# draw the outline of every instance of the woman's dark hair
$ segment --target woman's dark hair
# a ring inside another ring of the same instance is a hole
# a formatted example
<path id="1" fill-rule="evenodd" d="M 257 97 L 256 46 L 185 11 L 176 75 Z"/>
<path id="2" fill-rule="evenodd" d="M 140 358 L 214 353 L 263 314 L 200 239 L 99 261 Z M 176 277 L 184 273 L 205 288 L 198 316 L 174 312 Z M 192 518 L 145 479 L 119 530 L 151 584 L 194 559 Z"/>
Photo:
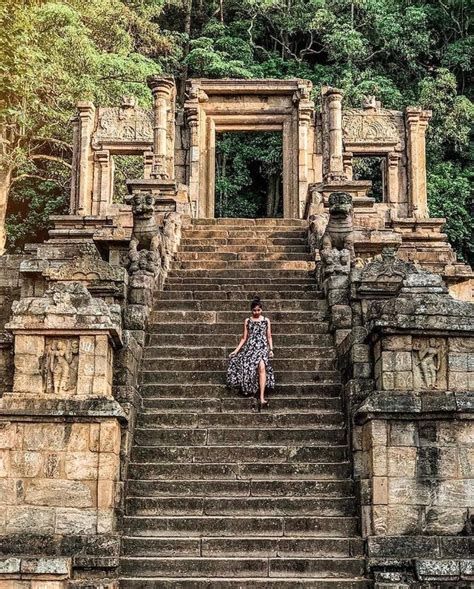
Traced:
<path id="1" fill-rule="evenodd" d="M 250 307 L 252 311 L 257 307 L 259 307 L 263 309 L 263 307 L 261 299 L 257 296 L 255 296 L 251 303 L 251 305 Z"/>

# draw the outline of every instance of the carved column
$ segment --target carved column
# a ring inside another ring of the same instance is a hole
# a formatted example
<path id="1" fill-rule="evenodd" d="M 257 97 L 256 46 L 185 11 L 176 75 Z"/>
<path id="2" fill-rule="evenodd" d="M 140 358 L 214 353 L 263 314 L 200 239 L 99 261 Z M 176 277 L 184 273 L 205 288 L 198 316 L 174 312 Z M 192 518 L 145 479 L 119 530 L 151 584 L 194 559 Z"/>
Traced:
<path id="1" fill-rule="evenodd" d="M 173 154 L 168 149 L 170 145 L 169 136 L 169 112 L 173 109 L 174 105 L 175 84 L 173 78 L 164 78 L 152 76 L 148 79 L 148 83 L 153 95 L 154 120 L 153 127 L 153 156 L 152 177 L 158 179 L 169 179 L 174 177 L 174 171 L 170 167 L 169 162 L 173 163 Z"/>
<path id="2" fill-rule="evenodd" d="M 204 211 L 199 211 L 200 174 L 200 153 L 201 135 L 200 130 L 205 119 L 205 114 L 201 108 L 200 103 L 206 101 L 208 98 L 204 91 L 201 90 L 198 85 L 191 82 L 187 90 L 188 96 L 184 106 L 186 121 L 189 132 L 188 171 L 188 176 L 187 181 L 189 188 L 189 197 L 191 204 L 193 217 L 204 213 Z"/>
<path id="3" fill-rule="evenodd" d="M 311 122 L 314 112 L 314 103 L 310 99 L 310 94 L 313 84 L 301 82 L 296 98 L 299 100 L 298 111 L 298 193 L 299 198 L 298 207 L 298 211 L 292 211 L 302 218 L 304 211 L 308 188 L 308 182 L 309 154 L 310 150 L 309 141 L 309 131 Z"/>
<path id="4" fill-rule="evenodd" d="M 110 152 L 105 150 L 95 152 L 94 157 L 94 165 L 95 171 L 91 215 L 106 215 L 108 207 L 112 200 L 112 173 Z"/>
<path id="5" fill-rule="evenodd" d="M 151 177 L 153 162 L 153 152 L 151 151 L 147 151 L 143 153 L 144 173 L 144 179 L 150 179 Z"/>
<path id="6" fill-rule="evenodd" d="M 395 152 L 390 152 L 387 157 L 387 202 L 390 208 L 396 211 L 398 208 L 400 198 L 399 193 L 399 167 L 400 155 Z"/>
<path id="7" fill-rule="evenodd" d="M 343 145 L 342 122 L 342 102 L 343 94 L 341 90 L 334 88 L 329 88 L 326 93 L 326 101 L 328 112 L 329 152 L 329 162 L 328 179 L 339 179 L 344 176 L 343 159 Z"/>
<path id="8" fill-rule="evenodd" d="M 425 135 L 428 122 L 431 117 L 431 111 L 424 111 L 420 109 L 411 107 L 407 107 L 405 113 L 407 136 L 408 173 L 409 183 L 409 201 L 411 216 L 418 218 L 429 218 L 427 200 L 426 171 L 426 150 Z"/>
<path id="9" fill-rule="evenodd" d="M 92 102 L 82 101 L 77 103 L 78 115 L 75 123 L 73 165 L 73 175 L 75 178 L 71 185 L 71 195 L 70 208 L 72 214 L 86 215 L 90 215 L 92 210 L 92 191 L 93 159 L 91 145 L 91 140 L 95 118 L 95 108 Z"/>
<path id="10" fill-rule="evenodd" d="M 347 178 L 347 180 L 352 180 L 353 178 L 353 153 L 351 152 L 344 152 L 343 155 L 343 167 L 344 173 Z"/>

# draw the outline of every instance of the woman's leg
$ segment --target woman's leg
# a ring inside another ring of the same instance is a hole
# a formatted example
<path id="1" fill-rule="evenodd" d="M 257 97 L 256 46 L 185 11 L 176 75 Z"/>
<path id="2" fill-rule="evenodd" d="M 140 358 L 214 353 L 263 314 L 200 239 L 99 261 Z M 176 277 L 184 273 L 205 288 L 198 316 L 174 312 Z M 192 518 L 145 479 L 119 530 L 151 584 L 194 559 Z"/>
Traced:
<path id="1" fill-rule="evenodd" d="M 260 402 L 262 405 L 265 401 L 265 396 L 264 398 L 266 383 L 266 369 L 265 364 L 263 360 L 260 360 L 258 366 L 259 388 L 260 398 Z"/>

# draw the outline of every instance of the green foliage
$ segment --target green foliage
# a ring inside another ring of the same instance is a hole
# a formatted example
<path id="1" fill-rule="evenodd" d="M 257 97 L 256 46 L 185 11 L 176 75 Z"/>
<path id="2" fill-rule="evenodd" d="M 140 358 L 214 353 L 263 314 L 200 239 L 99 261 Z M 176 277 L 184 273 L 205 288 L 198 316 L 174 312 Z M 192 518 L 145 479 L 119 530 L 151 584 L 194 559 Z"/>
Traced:
<path id="1" fill-rule="evenodd" d="M 262 217 L 266 216 L 268 194 L 271 183 L 280 182 L 282 166 L 282 138 L 280 133 L 224 133 L 217 136 L 216 147 L 216 215 L 220 217 Z"/>
<path id="2" fill-rule="evenodd" d="M 474 245 L 472 241 L 474 234 L 474 194 L 472 189 L 473 175 L 472 170 L 467 170 L 451 162 L 442 162 L 433 166 L 428 175 L 429 199 L 429 206 L 431 217 L 445 217 L 447 221 L 445 229 L 449 236 L 452 244 L 457 250 L 463 259 L 474 265 Z"/>

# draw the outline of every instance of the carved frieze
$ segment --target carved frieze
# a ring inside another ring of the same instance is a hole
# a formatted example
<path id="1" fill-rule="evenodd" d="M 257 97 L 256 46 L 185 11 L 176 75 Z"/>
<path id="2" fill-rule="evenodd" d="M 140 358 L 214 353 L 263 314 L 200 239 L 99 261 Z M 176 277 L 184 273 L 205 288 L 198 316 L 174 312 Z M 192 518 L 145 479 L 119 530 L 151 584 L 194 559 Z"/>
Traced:
<path id="1" fill-rule="evenodd" d="M 120 107 L 111 107 L 98 109 L 97 122 L 96 128 L 93 134 L 92 141 L 93 147 L 98 148 L 103 144 L 118 143 L 152 143 L 153 139 L 153 114 L 151 110 L 147 110 L 137 106 L 134 99 L 127 98 L 123 100 Z"/>
<path id="2" fill-rule="evenodd" d="M 354 109 L 344 110 L 342 123 L 344 142 L 347 144 L 357 144 L 372 143 L 394 145 L 400 142 L 400 136 L 399 127 L 396 115 L 390 111 L 374 112 L 367 113 L 366 111 Z"/>

